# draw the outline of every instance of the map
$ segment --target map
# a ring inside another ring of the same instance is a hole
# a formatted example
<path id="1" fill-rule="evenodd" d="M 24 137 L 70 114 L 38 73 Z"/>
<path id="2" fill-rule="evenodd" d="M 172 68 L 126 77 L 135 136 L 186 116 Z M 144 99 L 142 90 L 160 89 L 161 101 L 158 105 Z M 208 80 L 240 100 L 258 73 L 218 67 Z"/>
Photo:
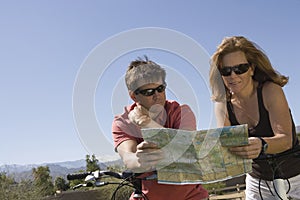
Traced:
<path id="1" fill-rule="evenodd" d="M 159 129 L 142 129 L 142 133 L 145 141 L 153 142 L 163 151 L 165 156 L 163 160 L 156 165 L 158 179 L 158 183 L 171 184 L 194 184 L 198 183 L 203 184 L 211 183 L 225 180 L 243 175 L 252 171 L 252 159 L 244 159 L 233 154 L 228 149 L 228 147 L 235 146 L 242 146 L 248 144 L 248 125 L 238 125 L 206 130 L 192 131 L 165 128 Z"/>

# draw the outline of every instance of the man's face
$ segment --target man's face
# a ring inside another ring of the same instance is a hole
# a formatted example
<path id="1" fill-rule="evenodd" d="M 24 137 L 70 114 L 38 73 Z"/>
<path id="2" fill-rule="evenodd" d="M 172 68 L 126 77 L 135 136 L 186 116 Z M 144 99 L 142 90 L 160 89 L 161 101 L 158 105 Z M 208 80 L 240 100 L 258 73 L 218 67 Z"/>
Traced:
<path id="1" fill-rule="evenodd" d="M 137 92 L 132 92 L 131 94 L 131 98 L 137 103 L 149 110 L 151 107 L 157 104 L 163 106 L 164 106 L 166 99 L 165 89 L 165 85 L 164 84 L 160 82 L 161 83 L 152 83 L 146 84 L 138 88 Z"/>

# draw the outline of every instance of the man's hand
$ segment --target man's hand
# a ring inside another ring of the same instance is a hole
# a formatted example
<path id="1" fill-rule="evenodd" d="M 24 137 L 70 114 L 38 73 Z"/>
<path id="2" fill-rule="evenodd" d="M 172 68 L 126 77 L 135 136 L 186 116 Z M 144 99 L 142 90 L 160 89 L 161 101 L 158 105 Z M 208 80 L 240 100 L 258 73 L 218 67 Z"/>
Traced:
<path id="1" fill-rule="evenodd" d="M 160 128 L 164 127 L 162 126 L 153 120 L 151 117 L 156 117 L 155 113 L 150 112 L 145 108 L 141 105 L 140 104 L 136 104 L 138 105 L 130 112 L 128 116 L 130 121 L 138 126 L 142 128 Z"/>
<path id="2" fill-rule="evenodd" d="M 151 143 L 144 141 L 137 145 L 137 149 L 136 154 L 138 164 L 139 162 L 138 172 L 142 172 L 153 171 L 155 170 L 155 166 L 160 160 L 164 158 L 164 156 L 163 151 L 158 148 L 154 143 Z"/>
<path id="3" fill-rule="evenodd" d="M 137 105 L 131 112 L 130 112 L 128 116 L 130 121 L 138 126 L 142 127 L 142 128 L 147 126 L 151 121 L 151 119 L 148 113 L 148 110 L 142 106 L 138 104 Z"/>

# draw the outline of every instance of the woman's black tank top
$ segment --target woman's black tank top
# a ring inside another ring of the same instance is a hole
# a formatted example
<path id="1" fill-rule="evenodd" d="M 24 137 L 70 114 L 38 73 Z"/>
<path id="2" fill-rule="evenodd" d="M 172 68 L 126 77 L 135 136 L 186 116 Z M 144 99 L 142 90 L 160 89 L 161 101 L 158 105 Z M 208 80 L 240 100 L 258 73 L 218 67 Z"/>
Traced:
<path id="1" fill-rule="evenodd" d="M 266 180 L 272 180 L 275 178 L 282 178 L 286 179 L 300 174 L 300 156 L 294 153 L 289 155 L 288 152 L 290 151 L 294 152 L 294 148 L 299 148 L 299 142 L 297 137 L 294 123 L 290 112 L 292 123 L 293 144 L 293 149 L 287 151 L 279 154 L 272 155 L 270 154 L 266 155 L 262 155 L 257 158 L 253 160 L 252 167 L 252 173 L 250 173 L 252 176 Z M 255 127 L 249 128 L 249 137 L 270 137 L 274 136 L 269 117 L 269 114 L 264 105 L 263 101 L 262 90 L 263 86 L 261 83 L 257 88 L 257 94 L 259 113 L 259 122 Z M 227 103 L 227 107 L 229 118 L 231 125 L 239 125 L 239 124 L 234 113 L 232 102 L 228 101 Z M 285 154 L 281 156 L 277 156 L 277 155 Z M 265 158 L 269 158 L 268 160 Z"/>

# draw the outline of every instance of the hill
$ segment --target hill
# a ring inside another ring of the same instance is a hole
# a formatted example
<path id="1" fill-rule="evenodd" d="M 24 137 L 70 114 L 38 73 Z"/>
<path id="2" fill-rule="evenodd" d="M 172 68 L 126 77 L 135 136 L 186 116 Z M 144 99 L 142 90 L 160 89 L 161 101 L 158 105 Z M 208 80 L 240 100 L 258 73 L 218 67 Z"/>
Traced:
<path id="1" fill-rule="evenodd" d="M 84 159 L 80 159 L 82 160 L 71 161 L 52 163 L 34 164 L 22 165 L 18 165 L 14 164 L 10 165 L 4 165 L 0 166 L 0 172 L 3 172 L 10 176 L 14 178 L 16 182 L 20 182 L 22 180 L 32 180 L 33 178 L 32 173 L 32 169 L 41 166 L 48 166 L 50 171 L 50 175 L 54 181 L 56 177 L 62 176 L 60 177 L 66 178 L 66 175 L 71 173 L 75 173 L 81 171 L 85 171 L 86 167 L 86 162 Z M 106 161 L 99 161 L 98 164 L 99 165 L 101 170 L 103 170 L 107 169 L 107 167 L 111 166 L 118 165 L 122 166 L 123 164 L 121 160 L 119 159 L 114 158 L 110 159 L 106 159 Z"/>

